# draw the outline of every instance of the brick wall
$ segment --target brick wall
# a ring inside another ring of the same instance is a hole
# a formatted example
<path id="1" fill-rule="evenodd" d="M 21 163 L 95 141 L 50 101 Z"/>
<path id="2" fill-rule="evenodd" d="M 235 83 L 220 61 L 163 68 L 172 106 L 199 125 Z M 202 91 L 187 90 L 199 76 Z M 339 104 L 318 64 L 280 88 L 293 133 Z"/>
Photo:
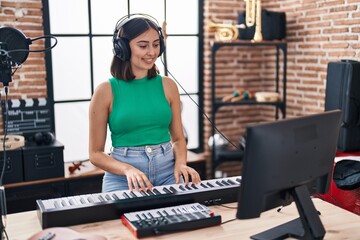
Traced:
<path id="1" fill-rule="evenodd" d="M 286 12 L 288 52 L 287 57 L 287 118 L 321 112 L 324 110 L 327 63 L 331 61 L 338 61 L 345 59 L 360 60 L 360 0 L 298 0 L 272 1 L 264 0 L 261 5 L 268 10 Z M 273 60 L 271 52 L 265 51 L 265 55 L 261 55 L 253 49 L 225 48 L 216 52 L 216 96 L 220 97 L 231 93 L 238 88 L 254 90 L 269 89 L 274 78 L 271 74 L 274 66 L 269 63 Z M 204 73 L 205 111 L 211 116 L 211 43 L 214 39 L 214 34 L 207 31 L 206 24 L 209 19 L 221 23 L 225 20 L 231 20 L 235 23 L 240 12 L 245 10 L 245 2 L 236 0 L 225 0 L 221 1 L 205 0 L 204 9 L 204 30 L 205 34 L 204 53 Z M 249 122 L 265 121 L 274 119 L 274 108 L 249 107 L 238 107 L 224 108 L 216 114 L 216 126 L 235 144 Z M 204 120 L 205 132 L 204 141 L 207 142 L 211 132 L 211 126 L 208 121 Z M 239 170 L 232 164 L 225 165 L 221 169 L 239 174 Z M 246 63 L 249 58 L 256 62 L 251 64 Z M 205 146 L 207 155 L 211 155 L 209 149 Z M 263 61 L 268 61 L 267 65 L 262 64 Z"/>
<path id="2" fill-rule="evenodd" d="M 19 30 L 27 37 L 31 39 L 38 37 L 43 36 L 43 29 L 42 6 L 41 0 L 26 0 L 22 1 L 6 0 L 0 0 L 0 25 L 14 28 Z M 12 84 L 14 85 L 9 87 L 9 98 L 20 99 L 46 97 L 47 93 L 46 82 L 46 74 L 44 53 L 34 53 L 29 54 L 27 59 L 23 65 L 15 73 L 12 78 Z M 44 40 L 39 40 L 33 42 L 30 46 L 30 50 L 39 50 L 44 48 Z M 2 130 L 2 114 L 0 114 L 0 124 Z M 3 95 L 1 99 L 5 99 Z"/>

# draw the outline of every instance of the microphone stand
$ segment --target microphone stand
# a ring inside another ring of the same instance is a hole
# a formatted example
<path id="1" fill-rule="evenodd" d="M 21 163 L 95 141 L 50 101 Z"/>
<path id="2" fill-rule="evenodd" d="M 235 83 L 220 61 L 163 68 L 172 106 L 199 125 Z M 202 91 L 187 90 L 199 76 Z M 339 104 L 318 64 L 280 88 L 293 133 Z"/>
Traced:
<path id="1" fill-rule="evenodd" d="M 4 83 L 3 84 L 3 86 L 8 86 L 9 82 L 13 81 L 12 80 L 12 73 L 10 57 L 8 54 L 7 49 L 7 44 L 3 42 L 0 42 L 0 82 Z"/>
<path id="2" fill-rule="evenodd" d="M 3 178 L 6 165 L 6 154 L 5 143 L 6 139 L 7 123 L 4 127 L 4 131 L 3 148 L 3 154 L 4 156 L 3 161 L 3 165 L 1 169 L 0 184 L 0 212 L 1 216 L 0 221 L 0 240 L 5 239 L 5 227 L 7 211 L 6 202 L 5 189 L 3 185 Z M 0 41 L 0 82 L 2 82 L 4 87 L 6 96 L 7 96 L 9 83 L 12 81 L 12 72 L 11 61 L 7 51 L 7 44 Z"/>

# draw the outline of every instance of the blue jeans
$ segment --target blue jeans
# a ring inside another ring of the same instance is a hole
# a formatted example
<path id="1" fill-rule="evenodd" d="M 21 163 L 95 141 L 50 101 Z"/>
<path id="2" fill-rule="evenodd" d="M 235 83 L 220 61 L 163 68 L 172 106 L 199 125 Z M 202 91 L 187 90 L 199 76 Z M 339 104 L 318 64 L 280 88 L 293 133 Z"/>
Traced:
<path id="1" fill-rule="evenodd" d="M 111 157 L 119 161 L 133 166 L 143 172 L 154 186 L 173 184 L 175 183 L 174 169 L 175 161 L 172 146 L 170 142 L 161 144 L 138 147 L 117 147 L 112 149 Z M 121 190 L 129 190 L 126 175 L 117 175 L 112 173 L 106 172 L 103 177 L 102 192 L 107 192 Z"/>

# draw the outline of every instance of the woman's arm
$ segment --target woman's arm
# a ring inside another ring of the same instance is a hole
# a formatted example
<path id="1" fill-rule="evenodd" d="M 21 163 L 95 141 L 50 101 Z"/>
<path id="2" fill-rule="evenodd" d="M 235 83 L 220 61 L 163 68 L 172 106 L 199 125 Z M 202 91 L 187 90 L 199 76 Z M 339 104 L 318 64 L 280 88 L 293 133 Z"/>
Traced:
<path id="1" fill-rule="evenodd" d="M 193 183 L 198 183 L 201 181 L 198 173 L 192 168 L 187 165 L 187 148 L 182 126 L 181 113 L 181 108 L 180 97 L 179 92 L 177 86 L 173 80 L 167 77 L 163 77 L 163 83 L 166 96 L 170 104 L 172 111 L 172 120 L 170 125 L 170 129 L 171 139 L 174 151 L 175 159 L 175 167 L 174 172 L 176 183 L 180 183 L 181 174 L 184 178 L 185 183 L 187 183 L 191 180 L 189 178 L 190 176 Z"/>

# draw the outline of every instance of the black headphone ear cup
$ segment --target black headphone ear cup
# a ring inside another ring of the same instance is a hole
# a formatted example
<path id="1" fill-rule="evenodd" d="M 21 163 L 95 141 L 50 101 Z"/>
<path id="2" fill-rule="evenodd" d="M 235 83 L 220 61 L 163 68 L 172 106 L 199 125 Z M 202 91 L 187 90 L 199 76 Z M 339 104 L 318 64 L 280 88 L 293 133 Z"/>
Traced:
<path id="1" fill-rule="evenodd" d="M 53 133 L 49 132 L 44 132 L 43 135 L 43 142 L 45 145 L 49 145 L 53 143 L 55 140 L 55 135 L 54 137 Z"/>
<path id="2" fill-rule="evenodd" d="M 35 143 L 38 145 L 48 145 L 52 144 L 55 140 L 55 136 L 50 132 L 37 132 L 39 133 L 35 133 L 34 138 Z"/>
<path id="3" fill-rule="evenodd" d="M 159 58 L 165 50 L 165 45 L 164 38 L 161 32 L 161 30 L 159 30 L 160 44 L 160 49 Z"/>
<path id="4" fill-rule="evenodd" d="M 35 133 L 33 138 L 35 143 L 38 145 L 41 145 L 42 144 L 43 134 L 42 132 L 37 132 L 39 133 Z"/>
<path id="5" fill-rule="evenodd" d="M 113 43 L 114 45 L 114 53 L 116 57 L 123 61 L 126 61 L 130 59 L 131 52 L 128 39 L 120 37 L 116 37 Z"/>

